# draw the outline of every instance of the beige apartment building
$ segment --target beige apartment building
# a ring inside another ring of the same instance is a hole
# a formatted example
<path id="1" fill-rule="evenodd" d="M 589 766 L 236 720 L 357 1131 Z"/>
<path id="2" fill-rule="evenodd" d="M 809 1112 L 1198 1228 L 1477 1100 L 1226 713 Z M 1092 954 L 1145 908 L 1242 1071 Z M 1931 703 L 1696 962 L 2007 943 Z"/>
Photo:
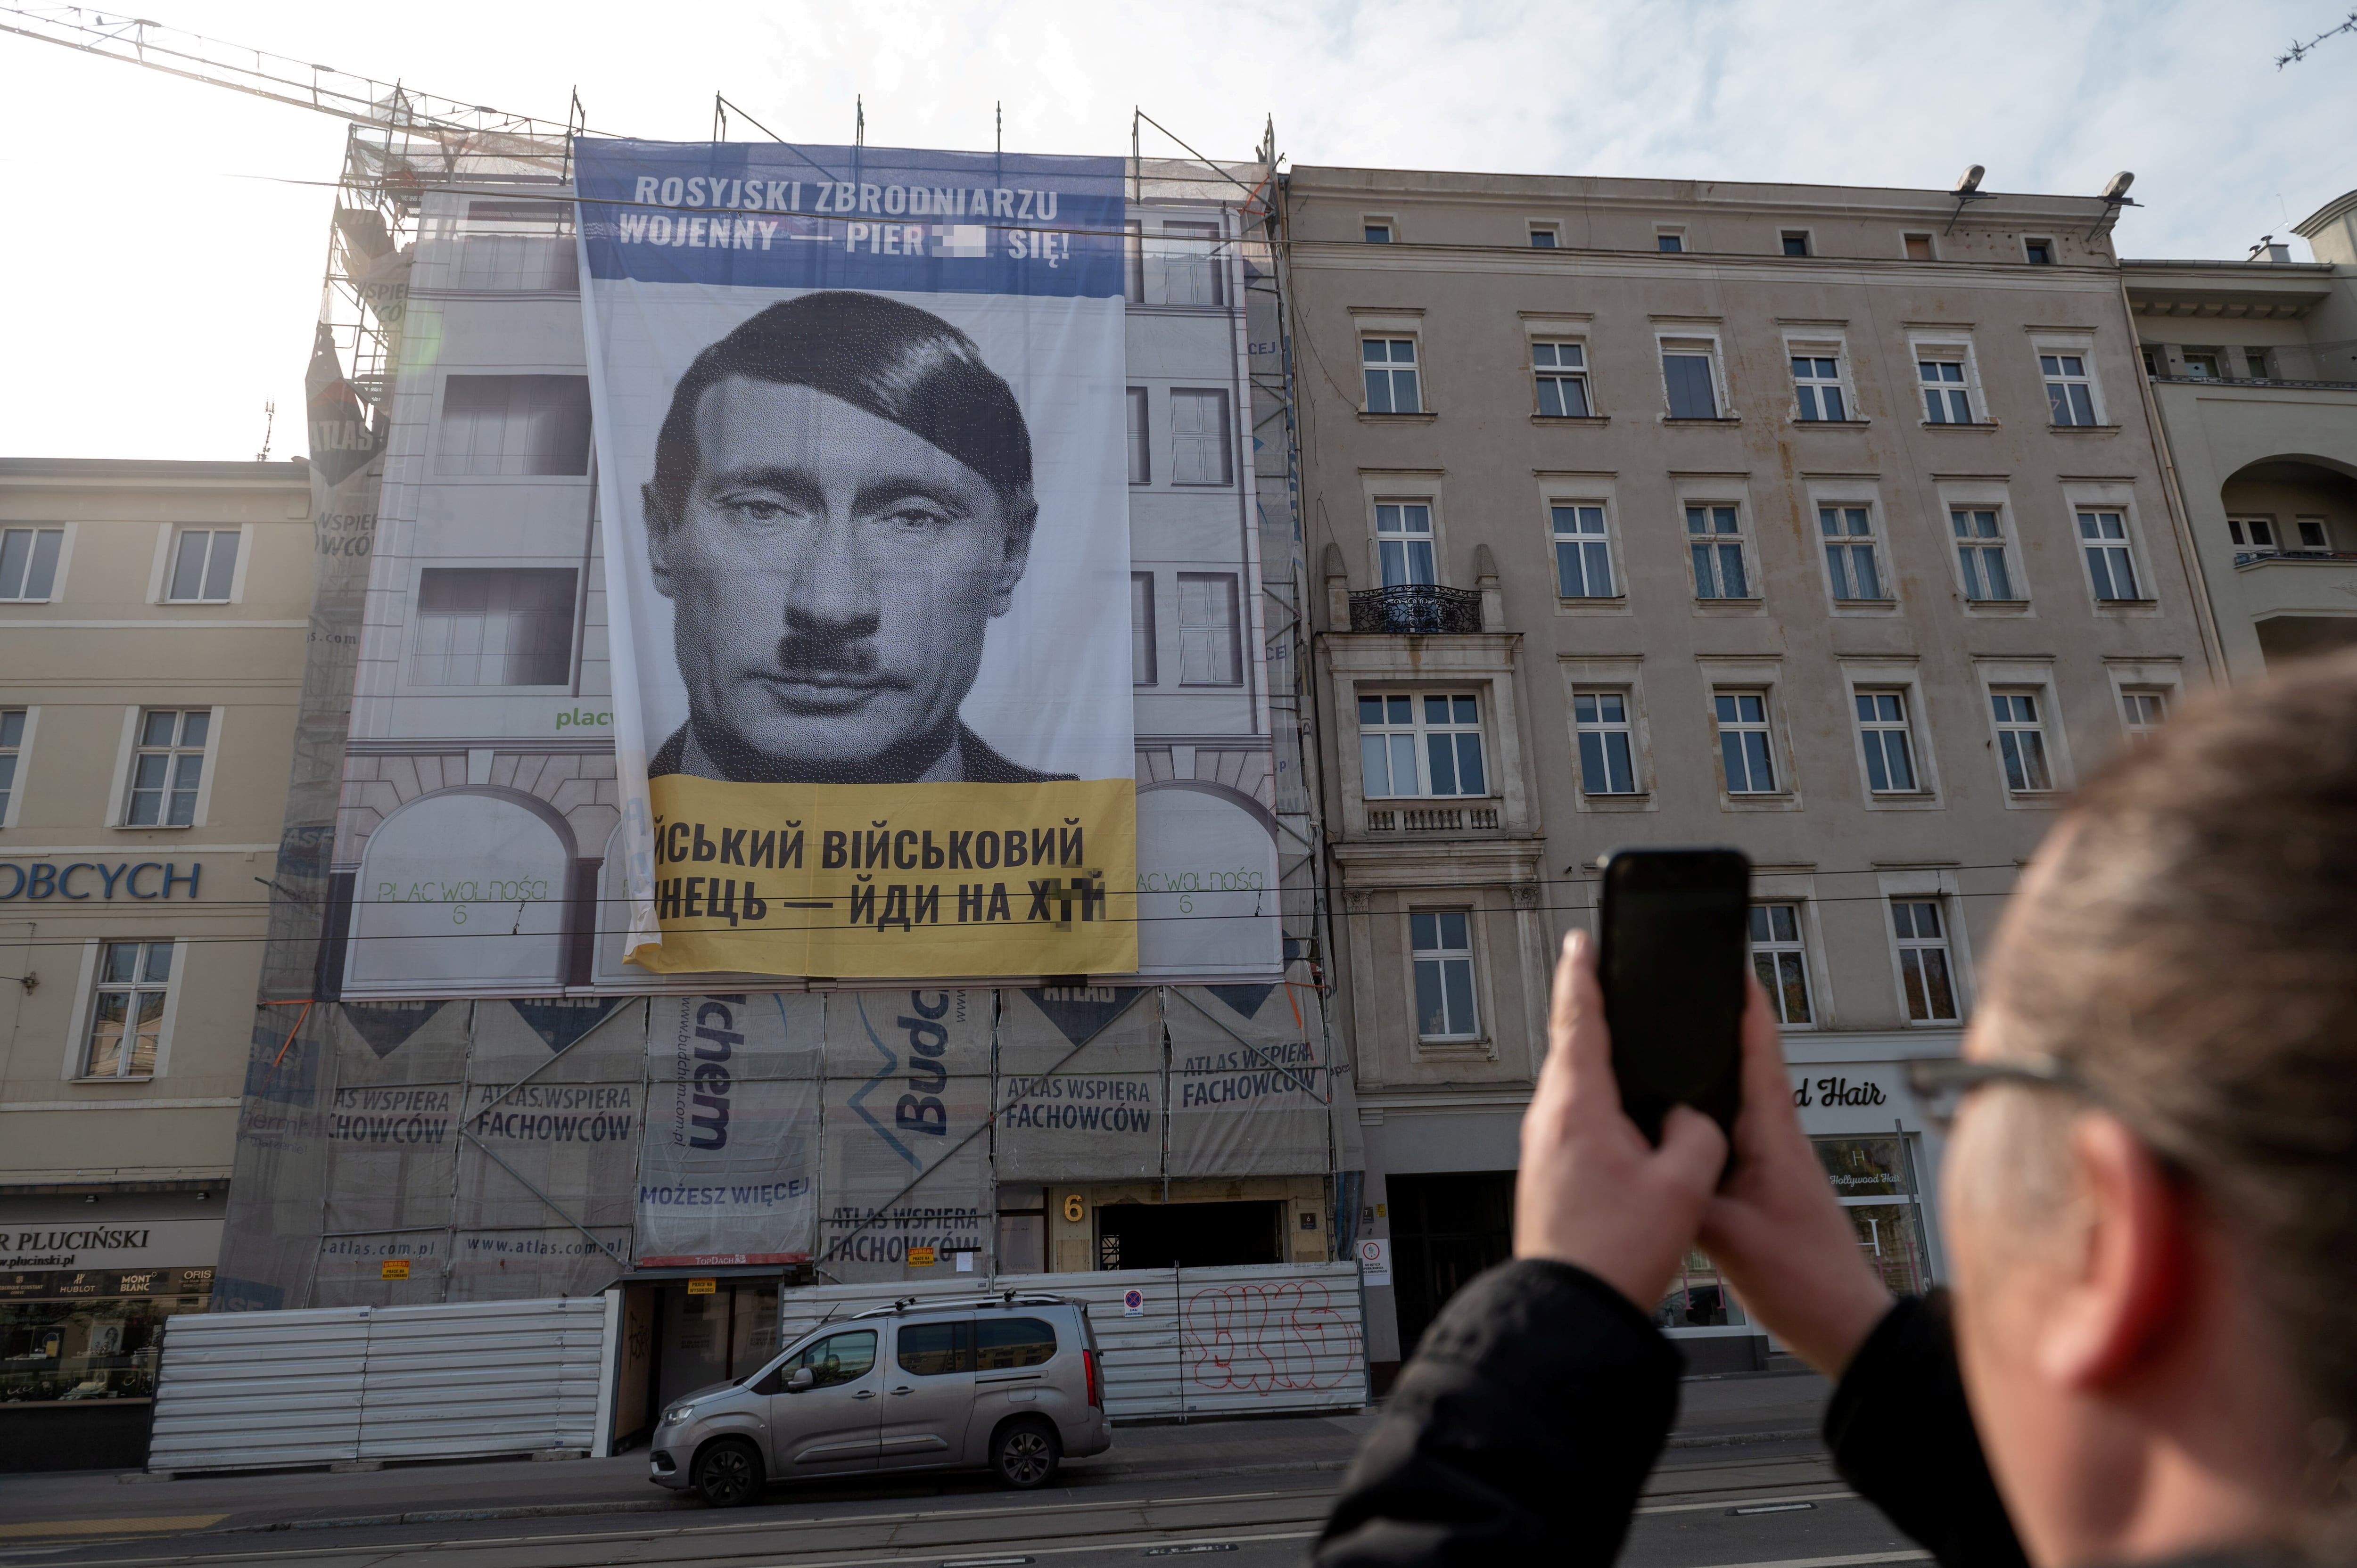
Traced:
<path id="1" fill-rule="evenodd" d="M 2122 264 L 2144 360 L 2232 678 L 2255 678 L 2269 661 L 2357 643 L 2357 192 L 2352 190 L 2292 227 L 2310 245 L 2314 262 L 2292 261 L 2290 245 L 2267 237 L 2243 261 L 2127 261 Z"/>
<path id="2" fill-rule="evenodd" d="M 55 1467 L 60 1454 L 100 1463 L 145 1445 L 145 1402 L 161 1318 L 209 1303 L 249 1049 L 267 901 L 283 815 L 313 578 L 308 468 L 305 463 L 0 459 L 0 1467 Z"/>
<path id="3" fill-rule="evenodd" d="M 1730 843 L 1755 862 L 1754 961 L 1781 1015 L 1796 1101 L 1866 1247 L 1897 1289 L 1922 1288 L 1943 1271 L 1931 1178 L 1939 1145 L 1906 1084 L 1908 1059 L 1955 1052 L 1996 913 L 2072 780 L 2221 668 L 2188 536 L 2173 507 L 2102 198 L 1298 167 L 1285 191 L 1307 557 L 1323 564 L 1315 669 L 1340 1014 L 1351 1041 L 1367 1159 L 1364 1233 L 1389 1245 L 1390 1282 L 1371 1291 L 1371 1359 L 1395 1361 L 1458 1283 L 1505 1253 L 1519 1118 L 1540 1058 L 1551 960 L 1565 931 L 1593 920 L 1598 860 L 1618 846 Z M 1770 1347 L 1696 1254 L 1658 1315 L 1701 1370 L 1761 1365 Z"/>

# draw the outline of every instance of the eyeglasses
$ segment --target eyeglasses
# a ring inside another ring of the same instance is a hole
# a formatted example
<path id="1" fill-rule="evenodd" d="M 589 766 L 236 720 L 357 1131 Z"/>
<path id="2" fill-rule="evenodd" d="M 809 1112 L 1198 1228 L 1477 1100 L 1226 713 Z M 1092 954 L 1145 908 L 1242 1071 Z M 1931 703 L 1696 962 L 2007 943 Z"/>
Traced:
<path id="1" fill-rule="evenodd" d="M 1927 1120 L 1944 1133 L 1953 1123 L 1966 1096 L 1973 1090 L 1991 1083 L 2007 1082 L 2067 1090 L 2083 1095 L 2089 1092 L 2082 1079 L 2061 1062 L 2047 1056 L 2032 1056 L 2007 1060 L 1974 1060 L 1960 1058 L 1915 1059 L 1909 1064 L 1907 1077 Z"/>

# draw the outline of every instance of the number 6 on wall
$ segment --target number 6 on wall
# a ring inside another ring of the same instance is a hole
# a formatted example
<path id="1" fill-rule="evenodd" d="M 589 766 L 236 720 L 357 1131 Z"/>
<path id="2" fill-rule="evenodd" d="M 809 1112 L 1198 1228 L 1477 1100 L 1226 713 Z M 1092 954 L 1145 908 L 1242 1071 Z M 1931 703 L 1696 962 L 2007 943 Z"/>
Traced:
<path id="1" fill-rule="evenodd" d="M 1071 1222 L 1080 1222 L 1084 1217 L 1084 1204 L 1082 1196 L 1078 1194 L 1069 1194 L 1064 1200 L 1063 1207 L 1064 1218 Z"/>

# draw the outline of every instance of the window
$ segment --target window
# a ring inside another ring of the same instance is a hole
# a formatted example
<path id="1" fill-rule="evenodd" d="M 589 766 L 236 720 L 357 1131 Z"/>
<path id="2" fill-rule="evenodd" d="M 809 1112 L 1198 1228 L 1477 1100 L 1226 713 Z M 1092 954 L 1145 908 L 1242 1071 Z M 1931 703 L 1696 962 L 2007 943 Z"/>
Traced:
<path id="1" fill-rule="evenodd" d="M 1749 938 L 1754 968 L 1781 1025 L 1790 1026 L 1813 1023 L 1805 948 L 1802 935 L 1799 905 L 1788 903 L 1753 905 L 1749 910 Z"/>
<path id="2" fill-rule="evenodd" d="M 1131 574 L 1133 683 L 1138 686 L 1157 685 L 1157 648 L 1154 575 L 1150 571 Z"/>
<path id="3" fill-rule="evenodd" d="M 1837 359 L 1825 357 L 1795 357 L 1790 361 L 1795 382 L 1799 418 L 1803 421 L 1845 421 L 1848 418 L 1839 378 Z"/>
<path id="4" fill-rule="evenodd" d="M 1771 760 L 1767 693 L 1759 692 L 1716 693 L 1714 704 L 1728 793 L 1774 793 L 1777 789 Z"/>
<path id="5" fill-rule="evenodd" d="M 1218 223 L 1165 221 L 1155 248 L 1161 275 L 1162 304 L 1182 306 L 1216 306 L 1225 305 L 1225 273 L 1220 243 L 1221 231 Z"/>
<path id="6" fill-rule="evenodd" d="M 171 940 L 106 942 L 101 947 L 97 983 L 81 1075 L 92 1078 L 146 1078 L 155 1072 L 173 954 Z"/>
<path id="7" fill-rule="evenodd" d="M 1149 396 L 1147 389 L 1134 387 L 1126 389 L 1128 482 L 1132 485 L 1146 485 L 1151 482 L 1149 421 Z"/>
<path id="8" fill-rule="evenodd" d="M 212 531 L 190 529 L 182 531 L 178 537 L 167 586 L 167 600 L 174 602 L 226 602 L 231 598 L 242 532 L 236 529 Z"/>
<path id="9" fill-rule="evenodd" d="M 1663 372 L 1670 419 L 1714 419 L 1719 417 L 1716 398 L 1711 359 L 1707 352 L 1697 352 L 1688 348 L 1665 346 L 1663 357 Z"/>
<path id="10" fill-rule="evenodd" d="M 1476 797 L 1488 795 L 1477 697 L 1468 694 L 1395 694 L 1359 697 L 1364 797 Z"/>
<path id="11" fill-rule="evenodd" d="M 1603 510 L 1600 505 L 1555 504 L 1549 509 L 1557 567 L 1559 596 L 1569 598 L 1607 598 L 1616 596 Z"/>
<path id="12" fill-rule="evenodd" d="M 977 1347 L 977 1369 L 985 1371 L 1017 1369 L 1047 1363 L 1054 1358 L 1059 1343 L 1052 1325 L 1034 1317 L 982 1317 L 974 1324 Z"/>
<path id="13" fill-rule="evenodd" d="M 2166 350 L 2158 345 L 2140 345 L 2140 356 L 2146 374 L 2152 377 L 2160 377 L 2168 374 L 2166 364 Z"/>
<path id="14" fill-rule="evenodd" d="M 1529 232 L 1529 242 L 1532 248 L 1554 249 L 1558 247 L 1558 233 L 1553 227 L 1533 227 Z"/>
<path id="15" fill-rule="evenodd" d="M 2244 351 L 2249 378 L 2262 380 L 2270 378 L 2266 348 L 2245 348 Z"/>
<path id="16" fill-rule="evenodd" d="M 1730 506 L 1689 506 L 1684 509 L 1697 598 L 1745 599 L 1752 596 L 1748 581 L 1737 508 Z"/>
<path id="17" fill-rule="evenodd" d="M 2215 351 L 2187 349 L 2182 355 L 2184 375 L 2190 378 L 2217 379 L 2222 377 L 2221 358 Z"/>
<path id="18" fill-rule="evenodd" d="M 1415 340 L 1369 338 L 1361 340 L 1368 412 L 1377 413 L 1414 413 L 1421 412 Z"/>
<path id="19" fill-rule="evenodd" d="M 2040 370 L 2044 377 L 2052 424 L 2059 426 L 2092 426 L 2097 423 L 2092 384 L 2082 355 L 2050 354 L 2040 356 Z"/>
<path id="20" fill-rule="evenodd" d="M 1539 342 L 1532 345 L 1533 362 L 1536 380 L 1538 413 L 1545 417 L 1587 417 L 1592 415 L 1585 374 L 1584 348 L 1577 343 Z"/>
<path id="21" fill-rule="evenodd" d="M 10 809 L 16 796 L 18 766 L 24 749 L 27 715 L 25 709 L 0 710 L 0 826 L 5 826 L 10 820 Z"/>
<path id="22" fill-rule="evenodd" d="M 142 714 L 124 825 L 185 827 L 194 823 L 211 718 L 210 709 L 185 710 L 148 710 Z"/>
<path id="23" fill-rule="evenodd" d="M 571 568 L 426 568 L 421 573 L 411 678 L 418 685 L 453 687 L 545 686 L 565 684 L 570 676 L 576 575 Z"/>
<path id="24" fill-rule="evenodd" d="M 1232 482 L 1232 450 L 1228 415 L 1228 393 L 1223 390 L 1179 390 L 1171 392 L 1171 437 L 1173 452 L 1173 483 L 1183 485 L 1226 485 Z"/>
<path id="25" fill-rule="evenodd" d="M 1237 577 L 1231 574 L 1180 573 L 1178 578 L 1181 657 L 1180 682 L 1188 685 L 1233 685 L 1242 680 Z"/>
<path id="26" fill-rule="evenodd" d="M 1616 691 L 1576 691 L 1573 699 L 1582 789 L 1587 795 L 1639 793 L 1634 766 L 1634 742 L 1626 693 Z"/>
<path id="27" fill-rule="evenodd" d="M 470 235 L 459 244 L 453 287 L 460 291 L 572 292 L 579 288 L 576 243 L 571 237 L 557 238 L 540 235 Z"/>
<path id="28" fill-rule="evenodd" d="M 1419 1037 L 1426 1040 L 1478 1038 L 1479 1026 L 1474 995 L 1469 911 L 1463 910 L 1413 912 L 1410 917 Z"/>
<path id="29" fill-rule="evenodd" d="M 1383 587 L 1436 584 L 1435 555 L 1430 506 L 1426 503 L 1380 503 L 1375 507 L 1380 573 Z"/>
<path id="30" fill-rule="evenodd" d="M 867 1375 L 876 1364 L 877 1343 L 877 1333 L 872 1329 L 837 1333 L 808 1346 L 781 1363 L 775 1369 L 780 1381 L 791 1380 L 796 1372 L 806 1368 L 813 1373 L 813 1389 L 850 1383 Z"/>
<path id="31" fill-rule="evenodd" d="M 1933 259 L 1932 236 L 1928 233 L 1910 233 L 1903 236 L 1904 252 L 1906 258 L 1911 260 L 1929 261 Z"/>
<path id="32" fill-rule="evenodd" d="M 2126 691 L 2121 693 L 2124 728 L 2131 740 L 2140 740 L 2148 737 L 2161 727 L 2166 716 L 2166 698 L 2163 693 L 2146 691 Z"/>
<path id="33" fill-rule="evenodd" d="M 2303 517 L 2297 520 L 2299 547 L 2304 550 L 2322 550 L 2330 548 L 2326 519 Z"/>
<path id="34" fill-rule="evenodd" d="M 1886 600 L 1889 597 L 1878 567 L 1869 508 L 1824 506 L 1819 509 L 1820 527 L 1835 600 Z"/>
<path id="35" fill-rule="evenodd" d="M 1363 241 L 1371 244 L 1391 243 L 1394 238 L 1394 228 L 1388 223 L 1369 222 L 1363 226 Z"/>
<path id="36" fill-rule="evenodd" d="M 1912 793 L 1919 789 L 1916 775 L 1904 693 L 1896 692 L 1858 692 L 1854 700 L 1862 741 L 1869 788 L 1873 793 Z"/>
<path id="37" fill-rule="evenodd" d="M 62 528 L 11 528 L 0 532 L 0 601 L 46 602 L 52 594 L 63 535 Z"/>
<path id="38" fill-rule="evenodd" d="M 1919 360 L 1919 377 L 1922 384 L 1928 424 L 1974 424 L 1970 396 L 1965 385 L 1965 366 L 1961 359 L 1927 359 Z"/>
<path id="39" fill-rule="evenodd" d="M 2039 710 L 2039 696 L 2033 693 L 1992 693 L 1992 703 L 2002 762 L 2008 789 L 2016 792 L 2042 792 L 2054 789 Z"/>
<path id="40" fill-rule="evenodd" d="M 1904 1135 L 1813 1139 L 1821 1163 L 1868 1262 L 1893 1294 L 1921 1294 L 1932 1284 L 1910 1137 Z"/>
<path id="41" fill-rule="evenodd" d="M 1910 1022 L 1952 1022 L 1959 1018 L 1956 992 L 1940 904 L 1935 900 L 1893 899 L 1891 907 L 1902 983 Z"/>
<path id="42" fill-rule="evenodd" d="M 1683 233 L 1663 231 L 1657 233 L 1657 252 L 1663 253 L 1679 253 L 1683 252 Z"/>
<path id="43" fill-rule="evenodd" d="M 2123 514 L 2114 510 L 2079 511 L 2076 516 L 2095 598 L 2100 601 L 2139 601 L 2143 596 L 2139 589 Z"/>
<path id="44" fill-rule="evenodd" d="M 2012 602 L 2020 598 L 2012 582 L 1996 509 L 1953 509 L 1951 514 L 1966 600 L 1975 602 Z"/>
<path id="45" fill-rule="evenodd" d="M 579 476 L 587 474 L 591 424 L 587 377 L 565 375 L 452 375 L 446 379 L 436 470 L 441 477 L 522 477 Z"/>
<path id="46" fill-rule="evenodd" d="M 1783 255 L 1796 257 L 1804 257 L 1811 254 L 1810 237 L 1806 231 L 1781 231 L 1781 249 Z"/>
<path id="47" fill-rule="evenodd" d="M 2227 524 L 2231 541 L 2238 547 L 2246 546 L 2254 552 L 2274 553 L 2277 548 L 2272 518 L 2263 517 L 2230 518 Z"/>
<path id="48" fill-rule="evenodd" d="M 2052 264 L 2054 258 L 2054 249 L 2052 242 L 2048 239 L 2029 239 L 2024 242 L 2027 261 L 2031 264 L 2042 265 Z"/>
<path id="49" fill-rule="evenodd" d="M 928 1323 L 901 1323 L 896 1330 L 896 1359 L 900 1370 L 913 1375 L 927 1376 L 969 1373 L 974 1369 L 974 1322 L 968 1320 Z"/>

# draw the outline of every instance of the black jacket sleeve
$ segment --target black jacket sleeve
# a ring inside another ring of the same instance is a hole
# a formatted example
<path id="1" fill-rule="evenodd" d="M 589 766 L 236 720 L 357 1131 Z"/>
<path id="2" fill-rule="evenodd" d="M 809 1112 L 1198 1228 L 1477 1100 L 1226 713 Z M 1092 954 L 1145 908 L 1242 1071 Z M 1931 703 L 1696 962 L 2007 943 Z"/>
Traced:
<path id="1" fill-rule="evenodd" d="M 1986 1465 L 1961 1382 L 1944 1292 L 1902 1299 L 1886 1315 L 1852 1360 L 1827 1408 L 1824 1432 L 1839 1474 L 1947 1568 L 2027 1568 L 2026 1560 Z"/>
<path id="2" fill-rule="evenodd" d="M 1674 1420 L 1682 1359 L 1647 1316 L 1610 1286 L 1576 1266 L 1521 1260 L 1487 1272 L 1452 1297 L 1395 1385 L 1388 1408 L 1345 1477 L 1343 1491 L 1314 1552 L 1319 1568 L 1406 1564 L 1500 1564 L 1539 1561 L 1605 1568 L 1623 1542 L 1638 1492 Z"/>

